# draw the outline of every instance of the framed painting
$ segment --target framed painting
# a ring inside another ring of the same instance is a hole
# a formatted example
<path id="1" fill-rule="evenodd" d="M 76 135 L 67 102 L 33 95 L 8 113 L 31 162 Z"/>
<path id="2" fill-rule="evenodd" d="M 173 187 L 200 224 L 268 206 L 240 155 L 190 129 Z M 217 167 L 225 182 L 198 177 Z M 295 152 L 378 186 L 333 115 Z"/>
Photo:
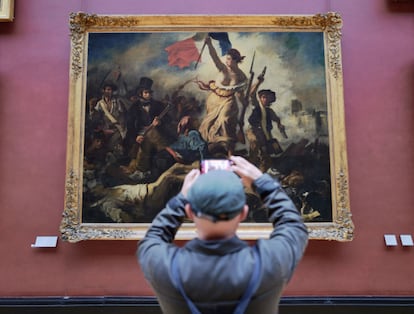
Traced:
<path id="1" fill-rule="evenodd" d="M 14 0 L 0 0 L 0 22 L 4 22 L 13 21 L 14 17 Z"/>
<path id="2" fill-rule="evenodd" d="M 349 200 L 341 53 L 341 37 L 342 17 L 336 13 L 296 16 L 273 15 L 221 16 L 104 16 L 79 12 L 70 14 L 71 52 L 65 202 L 60 230 L 63 240 L 70 241 L 114 239 L 135 240 L 142 238 L 152 220 L 170 198 L 179 192 L 185 175 L 205 161 L 226 159 L 230 155 L 241 155 L 279 180 L 300 211 L 309 229 L 311 239 L 349 241 L 354 237 Z M 242 239 L 254 239 L 267 236 L 271 230 L 266 211 L 255 191 L 246 191 L 250 214 L 238 231 Z M 177 239 L 188 239 L 196 235 L 193 223 L 185 222 L 177 235 Z M 226 62 L 233 70 L 226 70 Z"/>

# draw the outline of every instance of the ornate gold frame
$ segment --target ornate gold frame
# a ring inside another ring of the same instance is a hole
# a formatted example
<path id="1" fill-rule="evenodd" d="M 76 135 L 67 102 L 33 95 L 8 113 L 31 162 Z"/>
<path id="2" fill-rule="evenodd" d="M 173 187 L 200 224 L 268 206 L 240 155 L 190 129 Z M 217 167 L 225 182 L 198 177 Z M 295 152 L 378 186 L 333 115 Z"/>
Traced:
<path id="1" fill-rule="evenodd" d="M 14 17 L 14 0 L 0 0 L 0 22 L 4 22 L 13 21 Z"/>
<path id="2" fill-rule="evenodd" d="M 349 198 L 348 175 L 344 113 L 343 83 L 341 53 L 341 39 L 342 17 L 337 13 L 332 13 L 300 16 L 276 15 L 272 16 L 262 15 L 235 16 L 231 15 L 209 16 L 104 16 L 82 13 L 71 13 L 70 18 L 71 44 L 69 105 L 65 202 L 62 221 L 60 227 L 62 239 L 71 242 L 77 242 L 83 240 L 109 240 L 113 239 L 134 240 L 142 238 L 149 223 L 83 223 L 82 218 L 82 200 L 85 108 L 86 104 L 86 89 L 88 34 L 92 32 L 183 32 L 231 31 L 236 32 L 318 32 L 323 34 L 328 126 L 329 133 L 330 171 L 332 202 L 332 222 L 312 222 L 307 224 L 309 229 L 311 239 L 350 241 L 353 237 L 354 227 L 351 217 Z M 254 239 L 267 236 L 272 228 L 269 223 L 242 223 L 239 234 L 242 239 Z M 195 235 L 193 224 L 185 223 L 177 235 L 177 239 L 189 239 Z"/>

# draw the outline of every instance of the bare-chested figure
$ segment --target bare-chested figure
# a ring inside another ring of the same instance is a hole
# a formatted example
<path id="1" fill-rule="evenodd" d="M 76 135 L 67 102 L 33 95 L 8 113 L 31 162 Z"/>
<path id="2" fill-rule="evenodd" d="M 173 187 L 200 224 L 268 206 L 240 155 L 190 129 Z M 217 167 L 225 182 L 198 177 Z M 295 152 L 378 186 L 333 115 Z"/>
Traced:
<path id="1" fill-rule="evenodd" d="M 210 148 L 215 145 L 219 145 L 225 148 L 230 155 L 233 151 L 237 140 L 236 131 L 238 121 L 238 101 L 243 102 L 244 96 L 244 90 L 247 84 L 247 78 L 243 71 L 239 68 L 239 64 L 244 58 L 237 49 L 230 49 L 225 56 L 225 63 L 221 60 L 212 44 L 210 36 L 205 41 L 216 67 L 219 71 L 219 77 L 215 80 L 210 81 L 207 85 L 199 82 L 200 87 L 211 92 L 206 101 L 206 114 L 200 126 L 199 130 L 204 140 L 208 142 Z"/>

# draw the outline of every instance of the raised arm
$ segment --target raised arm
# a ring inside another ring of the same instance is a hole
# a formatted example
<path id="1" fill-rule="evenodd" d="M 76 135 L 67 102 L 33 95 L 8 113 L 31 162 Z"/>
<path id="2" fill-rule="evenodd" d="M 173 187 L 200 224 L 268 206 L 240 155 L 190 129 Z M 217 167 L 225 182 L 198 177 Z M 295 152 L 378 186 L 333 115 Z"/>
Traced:
<path id="1" fill-rule="evenodd" d="M 290 279 L 297 264 L 302 257 L 308 241 L 308 231 L 299 212 L 292 201 L 282 188 L 279 182 L 267 174 L 263 174 L 253 165 L 241 157 L 230 157 L 234 163 L 233 168 L 242 179 L 243 183 L 247 186 L 252 186 L 261 198 L 268 211 L 268 217 L 274 228 L 267 241 L 260 241 L 259 245 L 263 259 L 272 261 L 267 271 L 274 274 L 275 278 L 280 275 L 286 283 Z"/>
<path id="2" fill-rule="evenodd" d="M 225 69 L 225 65 L 221 60 L 218 55 L 215 48 L 214 47 L 211 40 L 211 37 L 207 36 L 205 40 L 205 42 L 208 48 L 209 52 L 210 55 L 216 67 L 219 71 L 223 71 Z"/>

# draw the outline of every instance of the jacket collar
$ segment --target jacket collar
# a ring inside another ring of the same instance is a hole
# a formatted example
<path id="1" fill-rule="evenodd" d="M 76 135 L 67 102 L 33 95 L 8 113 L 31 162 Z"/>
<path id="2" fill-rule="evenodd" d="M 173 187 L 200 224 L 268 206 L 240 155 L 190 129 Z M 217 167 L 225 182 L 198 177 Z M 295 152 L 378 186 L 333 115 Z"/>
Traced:
<path id="1" fill-rule="evenodd" d="M 240 239 L 236 235 L 234 237 L 222 240 L 215 240 L 207 241 L 196 238 L 186 243 L 185 248 L 191 251 L 194 251 L 205 254 L 219 255 L 223 255 L 235 252 L 240 250 L 248 246 L 248 244 Z"/>

